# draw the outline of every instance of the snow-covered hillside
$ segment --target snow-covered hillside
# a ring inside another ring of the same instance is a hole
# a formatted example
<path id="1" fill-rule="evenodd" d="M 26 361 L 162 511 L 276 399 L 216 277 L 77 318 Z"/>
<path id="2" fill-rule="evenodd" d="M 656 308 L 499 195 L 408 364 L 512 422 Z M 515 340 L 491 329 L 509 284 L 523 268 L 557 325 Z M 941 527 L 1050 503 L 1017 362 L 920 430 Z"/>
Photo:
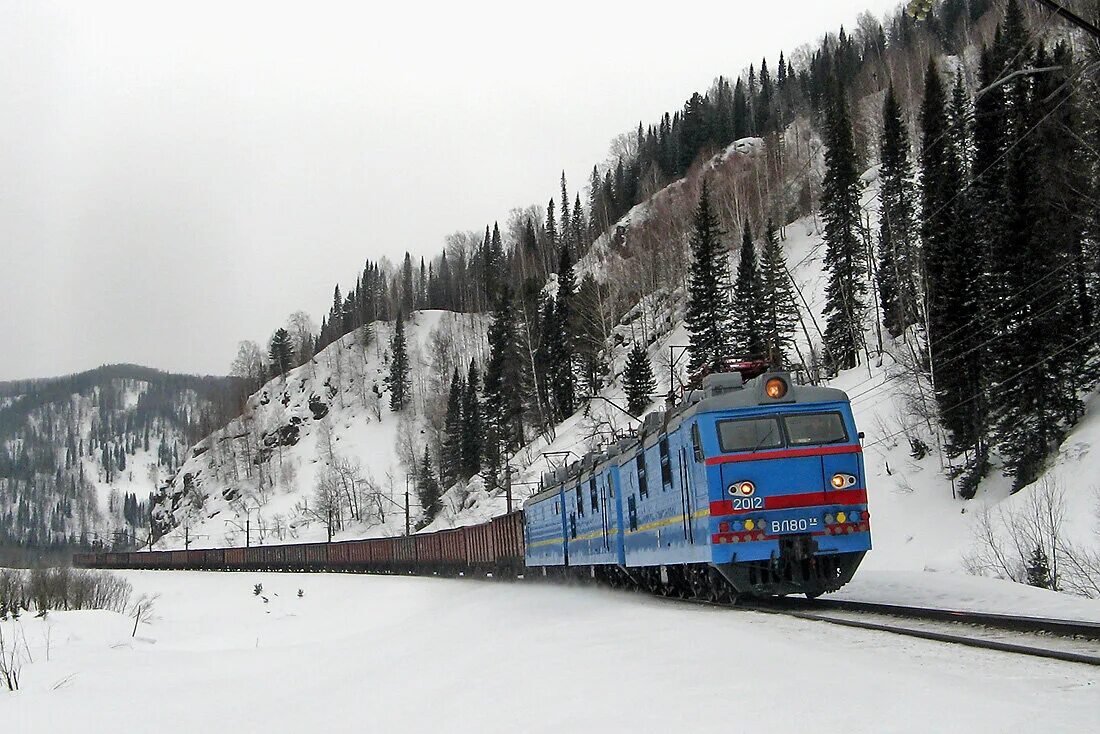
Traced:
<path id="1" fill-rule="evenodd" d="M 391 412 L 385 382 L 393 324 L 379 321 L 348 334 L 326 348 L 305 364 L 269 382 L 249 398 L 242 415 L 194 446 L 166 489 L 166 498 L 156 511 L 161 524 L 174 527 L 156 547 L 215 547 L 234 543 L 324 540 L 327 536 L 327 517 L 317 517 L 315 491 L 323 473 L 338 465 L 346 472 L 356 494 L 357 516 L 343 518 L 335 537 L 343 538 L 398 534 L 404 530 L 404 496 L 407 474 L 441 425 L 449 381 L 456 367 L 464 373 L 470 361 L 483 359 L 487 316 L 425 310 L 411 314 L 405 325 L 413 395 L 412 407 L 401 413 Z M 420 515 L 413 492 L 412 513 L 414 523 Z"/>
<path id="2" fill-rule="evenodd" d="M 132 365 L 113 365 L 66 377 L 0 384 L 0 545 L 46 548 L 100 542 L 122 546 L 148 535 L 147 514 L 151 492 L 173 475 L 191 443 L 217 423 L 220 412 L 232 401 L 232 383 L 224 378 L 174 375 Z"/>

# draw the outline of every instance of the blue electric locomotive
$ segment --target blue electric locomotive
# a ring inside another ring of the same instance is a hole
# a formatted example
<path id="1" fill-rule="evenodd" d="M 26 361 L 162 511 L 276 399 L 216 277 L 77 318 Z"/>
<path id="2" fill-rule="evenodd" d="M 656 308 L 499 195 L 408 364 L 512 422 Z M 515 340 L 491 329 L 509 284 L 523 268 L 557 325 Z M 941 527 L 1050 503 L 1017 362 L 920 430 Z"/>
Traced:
<path id="1" fill-rule="evenodd" d="M 578 573 L 641 586 L 657 591 L 722 599 L 730 595 L 819 594 L 840 588 L 851 578 L 871 543 L 865 476 L 860 441 L 846 394 L 837 389 L 795 385 L 786 373 L 769 373 L 745 383 L 738 372 L 706 376 L 701 390 L 691 391 L 674 409 L 648 415 L 637 436 L 544 477 L 545 489 L 525 503 L 527 534 L 526 566 L 547 573 Z"/>

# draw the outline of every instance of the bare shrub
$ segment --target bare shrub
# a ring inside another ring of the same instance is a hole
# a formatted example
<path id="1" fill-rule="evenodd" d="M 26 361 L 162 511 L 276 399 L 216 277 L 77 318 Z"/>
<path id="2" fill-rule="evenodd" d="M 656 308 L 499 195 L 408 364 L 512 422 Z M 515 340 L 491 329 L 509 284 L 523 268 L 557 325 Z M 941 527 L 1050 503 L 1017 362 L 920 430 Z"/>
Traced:
<path id="1" fill-rule="evenodd" d="M 1021 506 L 1010 509 L 1002 506 L 992 510 L 988 508 L 980 512 L 975 529 L 974 549 L 964 557 L 964 567 L 972 574 L 997 576 L 1021 583 L 1093 597 L 1100 597 L 1100 553 L 1072 542 L 1064 533 L 1064 522 L 1066 513 L 1064 488 L 1054 480 L 1047 479 L 1027 490 Z"/>
<path id="2" fill-rule="evenodd" d="M 13 613 L 18 609 L 65 610 L 103 609 L 121 613 L 125 613 L 132 591 L 130 583 L 116 574 L 60 567 L 35 569 L 28 572 L 11 569 L 0 571 L 0 608 Z"/>
<path id="3" fill-rule="evenodd" d="M 23 655 L 19 648 L 18 641 L 14 639 L 9 644 L 5 637 L 2 624 L 0 627 L 0 683 L 10 691 L 19 690 L 19 681 L 24 659 Z"/>
<path id="4" fill-rule="evenodd" d="M 130 616 L 134 621 L 134 625 L 132 633 L 132 637 L 136 637 L 136 633 L 139 625 L 143 623 L 148 624 L 152 621 L 156 601 L 159 599 L 159 594 L 141 594 L 134 602 L 130 609 Z"/>

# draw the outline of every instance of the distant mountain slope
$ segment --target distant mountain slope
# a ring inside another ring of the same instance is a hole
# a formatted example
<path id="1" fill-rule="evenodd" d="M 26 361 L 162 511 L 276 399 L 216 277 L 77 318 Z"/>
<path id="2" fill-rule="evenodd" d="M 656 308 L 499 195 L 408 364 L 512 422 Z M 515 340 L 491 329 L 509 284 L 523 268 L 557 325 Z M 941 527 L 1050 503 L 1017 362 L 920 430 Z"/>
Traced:
<path id="1" fill-rule="evenodd" d="M 189 446 L 233 412 L 237 382 L 229 378 L 177 375 L 134 365 L 111 365 L 64 377 L 0 382 L 0 547 L 43 549 L 100 542 L 112 544 L 147 534 L 149 497 L 174 471 Z"/>

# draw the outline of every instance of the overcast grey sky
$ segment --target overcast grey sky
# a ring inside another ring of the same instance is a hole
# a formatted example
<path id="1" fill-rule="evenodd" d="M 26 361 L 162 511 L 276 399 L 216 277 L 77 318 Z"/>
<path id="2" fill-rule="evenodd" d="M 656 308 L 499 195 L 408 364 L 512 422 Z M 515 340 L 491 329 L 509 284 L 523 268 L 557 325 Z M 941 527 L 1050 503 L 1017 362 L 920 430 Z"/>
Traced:
<path id="1" fill-rule="evenodd" d="M 60 374 L 124 360 L 176 371 L 223 373 L 243 337 L 262 341 L 294 310 L 305 309 L 318 318 L 330 302 L 334 282 L 350 283 L 366 258 L 434 253 L 450 231 L 480 228 L 515 207 L 548 200 L 564 167 L 573 189 L 583 184 L 593 163 L 604 160 L 612 137 L 679 107 L 689 94 L 766 56 L 773 67 L 780 49 L 789 50 L 870 10 L 879 17 L 898 0 L 805 0 L 782 2 L 518 2 L 388 3 L 385 9 L 326 3 L 0 1 L 0 379 Z"/>

